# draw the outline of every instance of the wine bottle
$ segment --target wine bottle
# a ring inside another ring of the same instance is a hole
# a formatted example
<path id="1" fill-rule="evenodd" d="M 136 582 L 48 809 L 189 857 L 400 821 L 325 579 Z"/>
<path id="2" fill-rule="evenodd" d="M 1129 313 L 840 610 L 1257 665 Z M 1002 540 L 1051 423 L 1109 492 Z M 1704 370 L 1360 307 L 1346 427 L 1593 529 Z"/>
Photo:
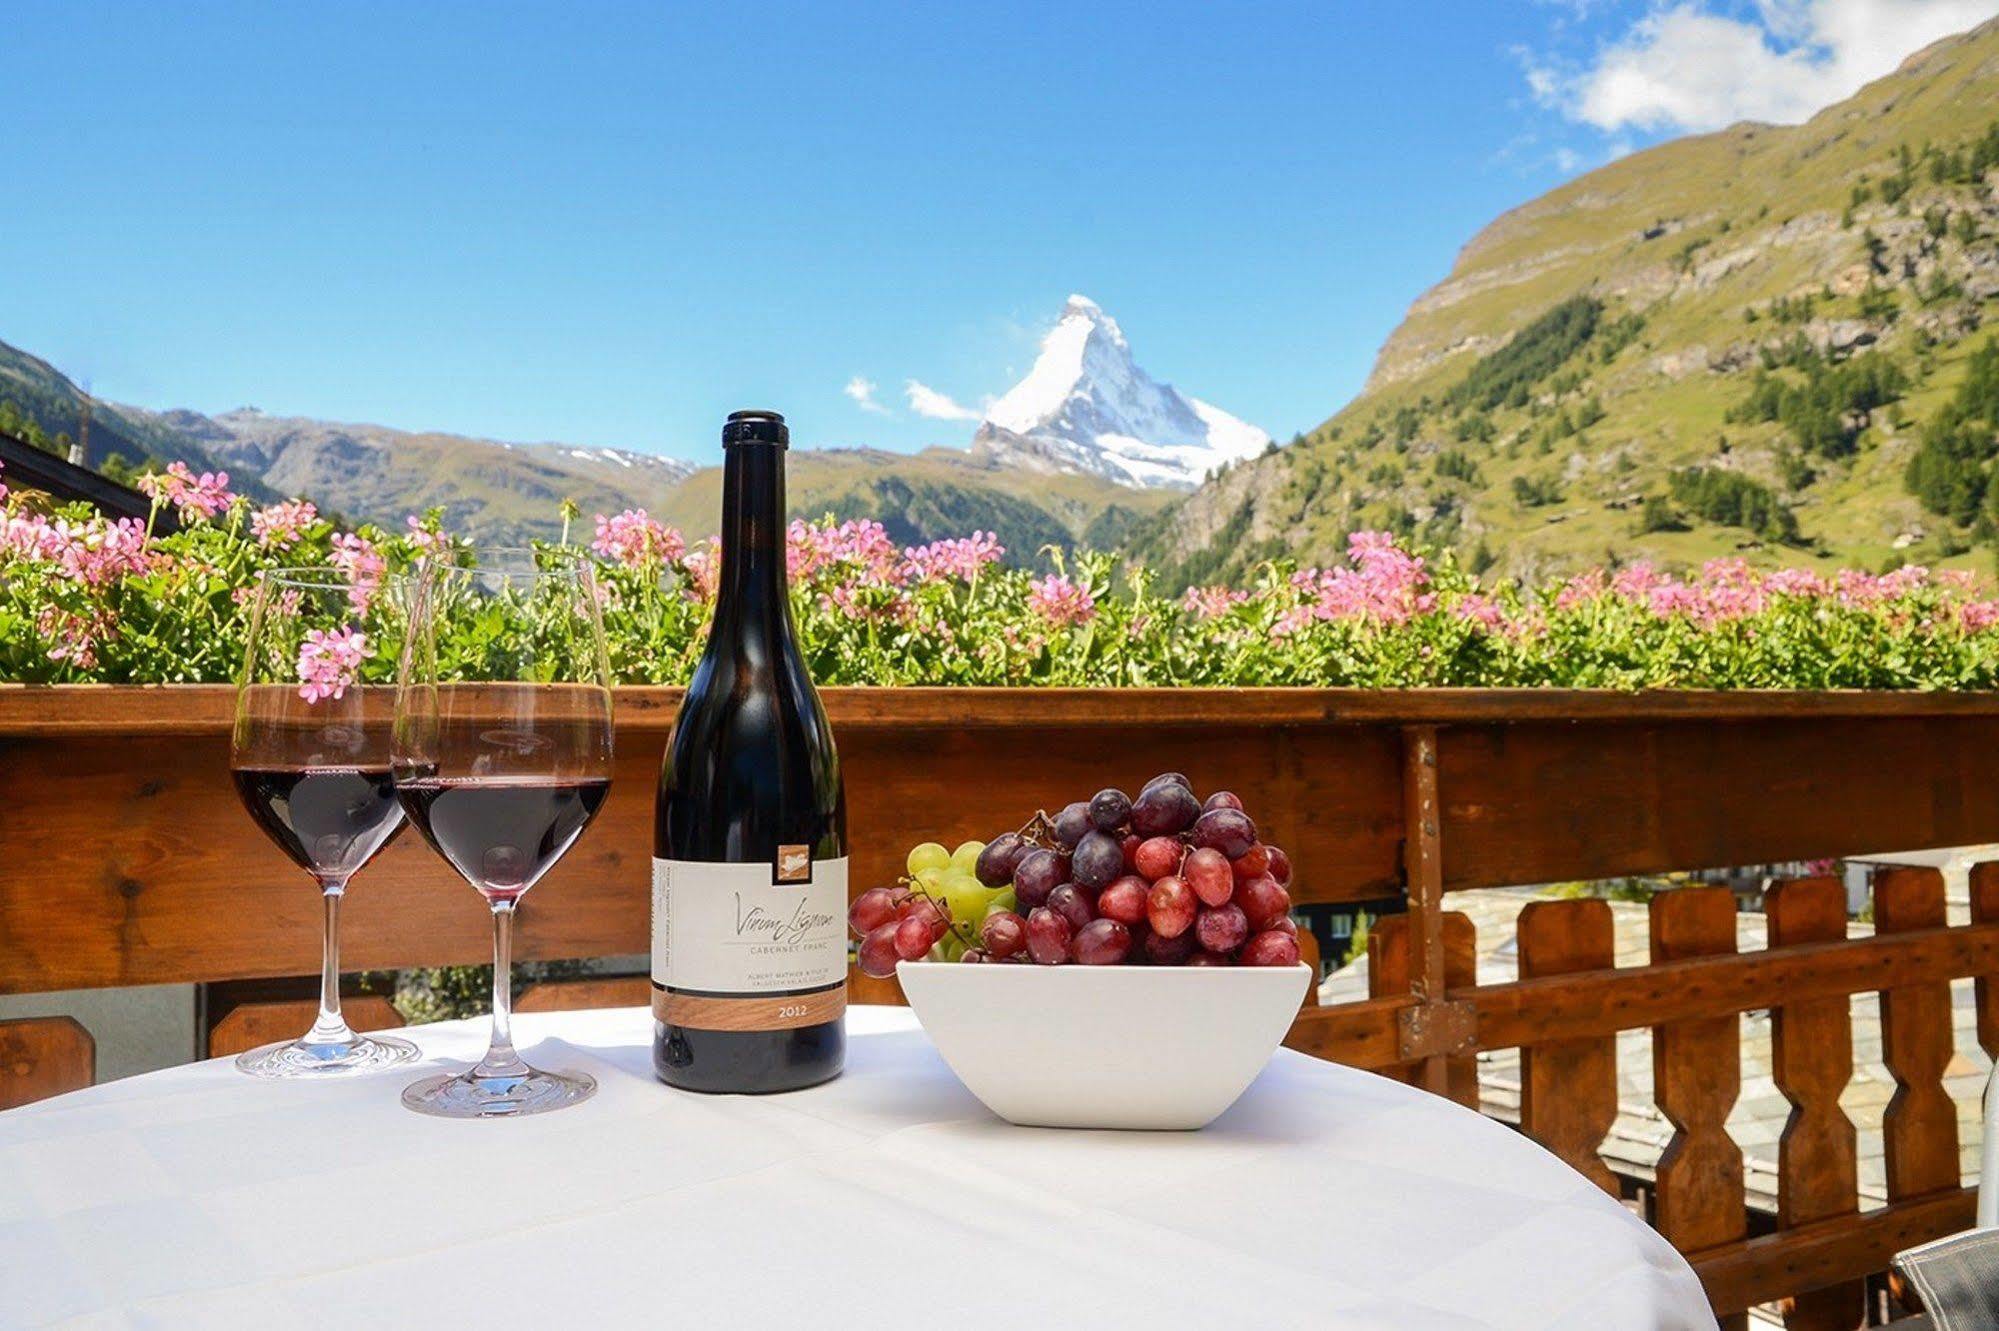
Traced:
<path id="1" fill-rule="evenodd" d="M 843 1067 L 848 867 L 844 792 L 831 729 L 798 645 L 787 585 L 784 463 L 789 431 L 777 413 L 739 410 L 723 426 L 724 477 L 718 598 L 707 642 L 681 706 L 663 762 L 656 806 L 652 909 L 652 970 L 656 1073 L 670 1085 L 699 1091 L 765 1093 L 810 1086 L 836 1076 Z"/>

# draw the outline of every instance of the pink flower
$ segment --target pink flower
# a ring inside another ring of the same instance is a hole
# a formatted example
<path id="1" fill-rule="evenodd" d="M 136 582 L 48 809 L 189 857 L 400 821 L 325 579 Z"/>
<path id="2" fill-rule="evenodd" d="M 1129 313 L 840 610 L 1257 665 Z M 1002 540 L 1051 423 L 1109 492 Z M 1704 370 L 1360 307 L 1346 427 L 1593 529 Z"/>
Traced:
<path id="1" fill-rule="evenodd" d="M 1188 614 L 1200 619 L 1214 619 L 1227 612 L 1233 606 L 1247 602 L 1250 598 L 1248 592 L 1228 588 L 1224 586 L 1203 586 L 1188 588 L 1182 599 L 1182 609 Z"/>
<path id="2" fill-rule="evenodd" d="M 1801 597 L 1814 597 L 1826 595 L 1831 589 L 1826 580 L 1811 570 L 1793 567 L 1779 570 L 1769 575 L 1765 580 L 1764 586 L 1770 592 L 1777 595 Z"/>
<path id="3" fill-rule="evenodd" d="M 1030 584 L 1029 607 L 1042 617 L 1052 626 L 1057 628 L 1086 623 L 1096 616 L 1095 600 L 1086 587 L 1079 586 L 1064 575 L 1051 574 Z"/>
<path id="4" fill-rule="evenodd" d="M 253 513 L 251 519 L 252 536 L 266 550 L 285 549 L 298 542 L 319 516 L 316 507 L 308 501 L 290 500 L 265 507 Z"/>
<path id="5" fill-rule="evenodd" d="M 924 581 L 937 578 L 954 577 L 967 582 L 972 581 L 983 567 L 1000 559 L 1006 553 L 993 532 L 975 531 L 970 537 L 936 541 L 920 547 L 912 547 L 904 550 L 905 566 L 901 573 L 909 580 Z"/>
<path id="6" fill-rule="evenodd" d="M 1615 595 L 1641 603 L 1647 600 L 1653 591 L 1669 580 L 1647 561 L 1637 561 L 1618 570 L 1611 580 L 1610 589 Z"/>
<path id="7" fill-rule="evenodd" d="M 1601 568 L 1594 568 L 1568 579 L 1556 597 L 1555 608 L 1559 611 L 1571 610 L 1602 596 L 1606 588 L 1605 574 Z"/>
<path id="8" fill-rule="evenodd" d="M 1460 618 L 1473 622 L 1488 630 L 1498 630 L 1506 624 L 1506 615 L 1503 607 L 1491 597 L 1476 593 L 1467 593 L 1459 598 L 1452 607 L 1452 612 Z"/>
<path id="9" fill-rule="evenodd" d="M 184 462 L 174 461 L 162 472 L 150 473 L 137 479 L 137 487 L 157 504 L 173 504 L 183 520 L 208 519 L 228 510 L 239 498 L 227 489 L 229 477 L 227 472 L 207 472 L 195 476 Z"/>
<path id="10" fill-rule="evenodd" d="M 1958 613 L 1960 627 L 1967 633 L 1983 632 L 1999 624 L 1999 600 L 1982 600 L 1963 603 L 1959 608 Z"/>
<path id="11" fill-rule="evenodd" d="M 1308 568 L 1294 573 L 1289 583 L 1305 602 L 1309 617 L 1321 620 L 1360 619 L 1388 625 L 1398 625 L 1435 608 L 1435 595 L 1421 590 L 1429 583 L 1423 560 L 1396 546 L 1392 535 L 1382 532 L 1358 532 L 1349 537 L 1349 554 L 1353 567 L 1329 569 Z"/>
<path id="12" fill-rule="evenodd" d="M 350 584 L 349 602 L 357 612 L 365 613 L 387 570 L 386 561 L 372 542 L 357 533 L 340 533 L 333 538 L 330 560 L 333 566 Z"/>
<path id="13" fill-rule="evenodd" d="M 711 538 L 705 548 L 698 548 L 688 552 L 681 561 L 690 581 L 689 594 L 694 599 L 705 602 L 715 600 L 719 587 L 721 549 L 719 539 Z"/>
<path id="14" fill-rule="evenodd" d="M 787 528 L 787 568 L 792 579 L 805 577 L 836 564 L 857 565 L 869 571 L 882 583 L 900 582 L 899 552 L 880 523 L 869 520 L 851 520 L 838 525 L 812 524 L 797 519 Z"/>
<path id="15" fill-rule="evenodd" d="M 406 517 L 406 537 L 420 556 L 450 550 L 450 538 L 441 532 L 432 530 L 423 520 L 413 514 Z"/>
<path id="16" fill-rule="evenodd" d="M 86 618 L 49 605 L 37 616 L 37 629 L 45 638 L 53 640 L 46 653 L 50 660 L 73 665 L 80 669 L 91 669 L 97 664 L 96 648 L 98 640 L 110 631 L 110 621 L 98 612 L 94 618 Z"/>
<path id="17" fill-rule="evenodd" d="M 59 560 L 67 574 L 94 588 L 102 587 L 122 577 L 142 574 L 153 569 L 154 557 L 148 549 L 145 525 L 130 517 L 112 522 L 99 517 L 79 523 L 59 518 L 52 527 L 59 542 Z"/>
<path id="18" fill-rule="evenodd" d="M 594 521 L 596 535 L 591 547 L 599 556 L 636 569 L 650 563 L 678 559 L 685 551 L 685 541 L 679 531 L 664 526 L 650 517 L 644 508 L 622 512 L 614 516 L 596 515 Z"/>
<path id="19" fill-rule="evenodd" d="M 356 672 L 366 657 L 366 636 L 357 630 L 344 627 L 331 633 L 321 630 L 310 630 L 299 651 L 298 668 L 301 683 L 298 696 L 311 705 L 328 698 L 336 700 L 342 698 L 347 687 L 355 682 Z"/>

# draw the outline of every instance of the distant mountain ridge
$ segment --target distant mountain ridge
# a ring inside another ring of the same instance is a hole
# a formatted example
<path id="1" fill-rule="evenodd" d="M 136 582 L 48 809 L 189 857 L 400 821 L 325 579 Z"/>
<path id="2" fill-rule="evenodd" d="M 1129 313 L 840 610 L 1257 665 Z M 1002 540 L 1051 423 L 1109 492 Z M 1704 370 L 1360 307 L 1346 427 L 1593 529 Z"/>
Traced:
<path id="1" fill-rule="evenodd" d="M 1119 324 L 1085 296 L 1071 295 L 1027 376 L 989 406 L 972 442 L 974 452 L 1029 471 L 1092 474 L 1125 486 L 1191 490 L 1216 469 L 1261 454 L 1272 441 L 1263 430 L 1155 380 L 1138 367 Z"/>
<path id="2" fill-rule="evenodd" d="M 163 427 L 195 442 L 232 472 L 255 477 L 277 493 L 310 495 L 355 520 L 396 527 L 406 515 L 435 505 L 443 507 L 453 528 L 489 541 L 549 536 L 560 525 L 559 506 L 568 497 L 588 512 L 660 506 L 673 487 L 696 469 L 690 462 L 635 451 L 557 443 L 523 443 L 266 414 L 246 407 L 212 417 L 184 409 L 149 414 Z"/>
<path id="3" fill-rule="evenodd" d="M 1154 379 L 1137 367 L 1118 324 L 1080 295 L 1069 300 L 1028 376 L 994 404 L 967 449 L 936 447 L 911 455 L 868 449 L 793 449 L 788 500 L 793 517 L 873 518 L 906 545 L 981 531 L 993 531 L 1018 563 L 1036 564 L 1047 546 L 1119 547 L 1171 500 L 1214 471 L 1269 449 L 1265 432 Z M 407 515 L 440 506 L 451 529 L 491 542 L 555 536 L 563 500 L 574 500 L 586 514 L 642 507 L 699 539 L 719 523 L 720 469 L 637 451 L 563 443 L 524 443 L 275 414 L 248 407 L 211 415 L 187 409 L 155 410 L 93 400 L 93 462 L 117 456 L 122 470 L 179 459 L 202 469 L 227 469 L 236 487 L 262 500 L 299 494 L 350 520 L 397 528 Z M 85 398 L 80 389 L 46 362 L 0 342 L 0 417 L 10 409 L 36 425 L 49 440 L 78 427 Z"/>

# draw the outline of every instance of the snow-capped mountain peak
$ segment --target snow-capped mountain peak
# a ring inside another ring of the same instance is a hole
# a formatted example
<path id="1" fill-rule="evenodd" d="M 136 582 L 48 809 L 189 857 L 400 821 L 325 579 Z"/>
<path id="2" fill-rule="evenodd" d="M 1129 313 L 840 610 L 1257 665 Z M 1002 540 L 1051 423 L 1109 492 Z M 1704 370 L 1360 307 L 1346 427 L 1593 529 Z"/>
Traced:
<path id="1" fill-rule="evenodd" d="M 1192 489 L 1218 465 L 1258 455 L 1271 441 L 1264 431 L 1153 379 L 1134 363 L 1128 343 L 1117 322 L 1086 296 L 1071 295 L 1028 374 L 988 408 L 973 445 L 1003 463 L 1032 469 L 1097 475 L 1128 486 Z"/>

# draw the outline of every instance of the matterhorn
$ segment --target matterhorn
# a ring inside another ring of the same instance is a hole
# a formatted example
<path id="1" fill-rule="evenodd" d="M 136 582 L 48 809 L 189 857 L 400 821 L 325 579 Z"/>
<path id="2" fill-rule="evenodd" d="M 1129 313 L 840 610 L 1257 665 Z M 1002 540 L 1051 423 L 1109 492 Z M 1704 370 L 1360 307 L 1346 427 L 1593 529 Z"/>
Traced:
<path id="1" fill-rule="evenodd" d="M 1036 471 L 1095 475 L 1125 486 L 1191 490 L 1216 468 L 1260 454 L 1272 442 L 1264 431 L 1151 377 L 1136 365 L 1119 324 L 1085 296 L 1071 295 L 1027 376 L 989 406 L 973 440 L 973 448 L 998 464 Z"/>

